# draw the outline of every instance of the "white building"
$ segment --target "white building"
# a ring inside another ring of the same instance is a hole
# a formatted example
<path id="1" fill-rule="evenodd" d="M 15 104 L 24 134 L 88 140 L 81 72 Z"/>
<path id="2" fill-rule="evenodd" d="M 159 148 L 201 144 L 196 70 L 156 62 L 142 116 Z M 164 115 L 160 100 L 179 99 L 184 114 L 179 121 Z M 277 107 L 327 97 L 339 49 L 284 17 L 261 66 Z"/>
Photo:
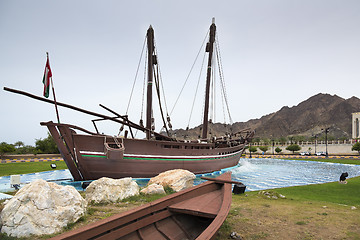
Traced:
<path id="1" fill-rule="evenodd" d="M 354 139 L 356 138 L 360 138 L 360 112 L 356 112 L 358 113 L 352 113 L 352 138 Z"/>

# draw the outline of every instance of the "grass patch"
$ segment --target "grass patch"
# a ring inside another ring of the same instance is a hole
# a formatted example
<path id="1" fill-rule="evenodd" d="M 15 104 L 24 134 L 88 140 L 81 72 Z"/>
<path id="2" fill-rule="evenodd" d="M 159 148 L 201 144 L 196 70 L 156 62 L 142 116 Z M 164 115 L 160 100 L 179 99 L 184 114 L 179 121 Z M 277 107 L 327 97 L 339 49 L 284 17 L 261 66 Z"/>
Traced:
<path id="1" fill-rule="evenodd" d="M 312 161 L 323 162 L 336 163 L 347 164 L 360 165 L 360 160 L 350 159 L 333 159 L 325 158 L 303 159 L 293 159 L 289 158 L 284 160 L 289 160 L 306 161 Z"/>
<path id="2" fill-rule="evenodd" d="M 138 195 L 132 196 L 121 200 L 118 202 L 127 203 L 140 203 L 138 202 L 146 203 L 151 202 L 160 198 L 166 196 L 166 194 L 145 194 L 141 193 Z"/>
<path id="3" fill-rule="evenodd" d="M 95 212 L 100 210 L 96 208 L 89 207 L 87 210 L 87 214 L 91 216 L 92 214 L 93 216 Z"/>
<path id="4" fill-rule="evenodd" d="M 290 187 L 286 188 L 276 189 L 276 191 L 284 195 L 288 198 L 291 197 L 291 199 L 305 201 L 313 201 L 328 202 L 347 205 L 353 206 L 360 205 L 360 177 L 355 177 L 353 178 L 347 179 L 348 184 L 340 184 L 336 182 L 321 184 L 317 184 L 311 185 Z"/>
<path id="5" fill-rule="evenodd" d="M 76 222 L 68 223 L 67 226 L 64 227 L 64 230 L 67 231 L 68 231 L 74 228 L 75 225 L 81 222 L 85 222 L 86 221 L 86 217 L 85 216 L 81 216 Z"/>
<path id="6" fill-rule="evenodd" d="M 50 164 L 55 163 L 57 166 L 56 170 L 67 169 L 67 164 L 63 161 L 49 161 L 47 162 L 29 162 L 9 163 L 1 163 L 0 166 L 0 176 L 7 176 L 17 174 L 23 174 L 39 172 L 55 170 L 50 167 Z"/>
<path id="7" fill-rule="evenodd" d="M 0 233 L 0 239 L 3 240 L 17 240 L 20 238 L 11 237 L 4 233 Z"/>
<path id="8" fill-rule="evenodd" d="M 216 240 L 228 239 L 232 239 L 230 237 L 231 231 L 232 233 L 233 226 L 226 220 L 225 220 L 218 232 L 217 235 Z"/>
<path id="9" fill-rule="evenodd" d="M 360 227 L 358 224 L 360 217 L 358 209 L 351 210 L 350 206 L 360 207 L 360 177 L 347 179 L 348 184 L 339 184 L 338 182 L 283 188 L 262 191 L 272 193 L 269 195 L 281 194 L 287 197 L 275 199 L 269 198 L 263 194 L 259 194 L 260 191 L 247 192 L 247 195 L 233 195 L 231 209 L 227 218 L 225 226 L 220 228 L 218 239 L 229 239 L 230 233 L 235 232 L 244 239 L 354 239 L 360 239 Z M 302 231 L 305 227 L 306 231 Z"/>

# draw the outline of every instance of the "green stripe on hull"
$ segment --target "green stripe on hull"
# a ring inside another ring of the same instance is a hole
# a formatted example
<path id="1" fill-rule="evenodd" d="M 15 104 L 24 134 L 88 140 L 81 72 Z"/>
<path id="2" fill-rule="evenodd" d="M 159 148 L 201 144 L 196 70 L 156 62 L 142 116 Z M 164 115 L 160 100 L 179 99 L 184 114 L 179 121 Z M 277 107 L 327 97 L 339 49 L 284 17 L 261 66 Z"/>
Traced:
<path id="1" fill-rule="evenodd" d="M 106 158 L 106 156 L 104 155 L 84 155 L 86 154 L 80 156 L 85 157 L 93 157 L 102 158 Z"/>
<path id="2" fill-rule="evenodd" d="M 124 157 L 124 159 L 131 160 L 139 160 L 158 161 L 196 161 L 213 160 L 224 159 L 235 156 L 240 154 L 241 153 L 236 153 L 236 154 L 229 156 L 220 157 L 210 158 L 188 158 L 190 159 L 184 158 L 160 158 L 142 157 Z M 102 158 L 106 158 L 106 156 L 100 155 L 81 155 L 84 157 L 93 157 Z"/>

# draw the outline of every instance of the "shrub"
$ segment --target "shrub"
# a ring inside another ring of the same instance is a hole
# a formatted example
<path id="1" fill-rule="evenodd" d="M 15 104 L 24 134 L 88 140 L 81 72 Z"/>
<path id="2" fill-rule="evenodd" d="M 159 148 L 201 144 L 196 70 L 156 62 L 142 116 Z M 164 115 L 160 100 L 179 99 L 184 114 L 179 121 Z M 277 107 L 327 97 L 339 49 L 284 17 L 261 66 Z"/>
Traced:
<path id="1" fill-rule="evenodd" d="M 286 150 L 291 151 L 294 153 L 296 151 L 302 150 L 301 149 L 301 147 L 300 146 L 296 144 L 291 144 L 293 145 L 288 145 L 290 146 L 286 147 Z"/>
<path id="2" fill-rule="evenodd" d="M 360 142 L 358 142 L 353 145 L 351 150 L 354 151 L 358 151 L 358 152 L 360 156 Z"/>
<path id="3" fill-rule="evenodd" d="M 265 152 L 269 149 L 268 146 L 260 146 L 259 149 L 263 152 Z"/>
<path id="4" fill-rule="evenodd" d="M 59 151 L 55 142 L 52 136 L 48 133 L 48 137 L 42 140 L 43 139 L 37 139 L 35 143 L 36 145 L 37 154 L 38 153 L 59 153 Z"/>
<path id="5" fill-rule="evenodd" d="M 277 147 L 275 150 L 275 151 L 278 155 L 282 150 L 281 148 Z"/>
<path id="6" fill-rule="evenodd" d="M 15 147 L 11 144 L 7 144 L 6 142 L 2 142 L 1 144 L 0 142 L 0 153 L 1 157 L 6 153 L 16 152 L 14 151 L 16 150 Z"/>
<path id="7" fill-rule="evenodd" d="M 257 147 L 253 146 L 252 145 L 249 149 L 249 151 L 254 153 L 255 152 L 257 151 Z"/>

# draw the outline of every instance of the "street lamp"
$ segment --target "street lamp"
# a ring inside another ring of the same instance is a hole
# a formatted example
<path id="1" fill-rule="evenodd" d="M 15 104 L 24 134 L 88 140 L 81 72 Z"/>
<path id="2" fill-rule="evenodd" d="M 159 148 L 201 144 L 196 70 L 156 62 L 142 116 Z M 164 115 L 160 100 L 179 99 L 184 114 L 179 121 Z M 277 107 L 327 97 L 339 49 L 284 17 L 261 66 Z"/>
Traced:
<path id="1" fill-rule="evenodd" d="M 325 136 L 326 150 L 326 158 L 328 158 L 328 154 L 327 141 L 327 135 L 329 131 L 330 128 L 325 128 L 327 129 L 321 129 L 325 131 Z"/>
<path id="2" fill-rule="evenodd" d="M 249 152 L 250 154 L 249 158 L 252 158 L 251 151 L 251 141 L 250 139 L 249 146 Z"/>
<path id="3" fill-rule="evenodd" d="M 317 151 L 316 151 L 317 137 L 318 137 L 317 134 L 313 135 L 314 139 L 315 137 L 315 156 Z"/>

